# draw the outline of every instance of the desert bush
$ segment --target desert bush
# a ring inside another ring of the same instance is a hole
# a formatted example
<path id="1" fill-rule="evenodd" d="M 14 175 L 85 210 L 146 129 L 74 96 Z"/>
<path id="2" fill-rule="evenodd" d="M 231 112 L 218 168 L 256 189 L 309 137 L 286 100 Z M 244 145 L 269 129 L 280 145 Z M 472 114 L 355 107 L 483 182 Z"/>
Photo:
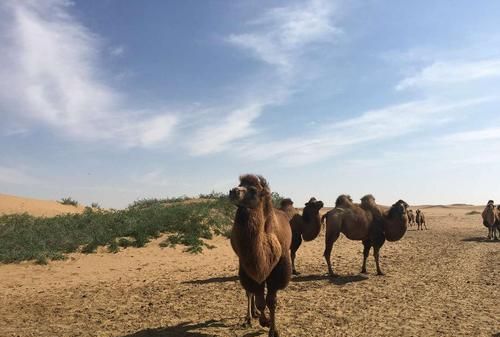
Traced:
<path id="1" fill-rule="evenodd" d="M 67 205 L 78 206 L 78 201 L 75 200 L 70 197 L 65 197 L 67 198 L 60 198 L 62 199 L 58 202 L 64 205 Z"/>
<path id="2" fill-rule="evenodd" d="M 474 215 L 481 214 L 481 212 L 473 210 L 473 211 L 468 212 L 464 215 Z"/>
<path id="3" fill-rule="evenodd" d="M 170 246 L 181 244 L 186 245 L 186 251 L 197 253 L 210 246 L 203 240 L 210 239 L 215 235 L 228 235 L 234 218 L 235 208 L 225 196 L 214 199 L 210 199 L 200 203 L 186 203 L 170 202 L 167 208 L 162 198 L 137 202 L 123 210 L 106 210 L 87 207 L 81 214 L 67 214 L 49 218 L 20 214 L 0 216 L 0 262 L 7 263 L 29 260 L 35 260 L 42 264 L 49 260 L 64 258 L 65 254 L 78 251 L 85 253 L 94 253 L 99 246 L 107 246 L 109 251 L 115 252 L 121 247 L 135 246 L 141 247 L 147 244 L 152 238 L 156 238 L 162 233 L 169 233 L 165 245 Z"/>

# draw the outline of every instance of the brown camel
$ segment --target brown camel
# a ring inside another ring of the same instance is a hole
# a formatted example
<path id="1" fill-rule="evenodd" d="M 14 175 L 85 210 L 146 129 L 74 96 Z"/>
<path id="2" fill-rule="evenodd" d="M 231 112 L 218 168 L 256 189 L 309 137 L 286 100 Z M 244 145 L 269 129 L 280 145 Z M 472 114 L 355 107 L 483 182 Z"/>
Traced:
<path id="1" fill-rule="evenodd" d="M 322 201 L 318 201 L 313 196 L 305 205 L 301 215 L 297 213 L 296 209 L 293 206 L 293 201 L 290 199 L 284 199 L 282 200 L 280 209 L 288 215 L 292 231 L 291 257 L 292 265 L 292 273 L 295 275 L 299 275 L 295 267 L 295 261 L 296 253 L 302 242 L 302 240 L 307 241 L 312 241 L 318 236 L 321 230 L 321 222 L 319 212 L 324 205 Z"/>
<path id="2" fill-rule="evenodd" d="M 417 209 L 416 212 L 416 219 L 415 219 L 417 226 L 417 230 L 423 230 L 423 228 L 424 226 L 426 231 L 428 229 L 426 226 L 426 221 L 424 213 L 419 209 Z"/>
<path id="3" fill-rule="evenodd" d="M 372 245 L 374 249 L 374 256 L 378 275 L 384 275 L 380 267 L 379 260 L 379 252 L 386 239 L 389 241 L 397 241 L 401 239 L 406 232 L 408 219 L 406 211 L 408 204 L 402 200 L 397 201 L 388 211 L 382 212 L 375 202 L 375 198 L 371 195 L 367 195 L 362 198 L 360 205 L 353 203 L 349 195 L 341 195 L 337 198 L 335 208 L 324 215 L 321 220 L 326 219 L 326 232 L 324 256 L 327 262 L 329 275 L 333 277 L 338 276 L 333 270 L 330 257 L 333 245 L 342 232 L 349 240 L 358 240 L 363 242 L 363 263 L 361 272 L 366 274 L 366 261 Z"/>
<path id="4" fill-rule="evenodd" d="M 231 235 L 231 245 L 239 259 L 239 276 L 240 282 L 247 293 L 247 310 L 246 323 L 251 325 L 251 318 L 259 315 L 260 326 L 269 326 L 269 337 L 275 337 L 279 336 L 276 326 L 275 314 L 277 302 L 277 291 L 286 287 L 291 277 L 291 260 L 290 256 L 291 234 L 290 224 L 285 213 L 273 208 L 270 189 L 267 182 L 262 176 L 250 175 L 240 176 L 240 185 L 232 189 L 229 194 L 231 201 L 238 207 L 236 213 Z M 266 317 L 265 310 L 266 306 L 270 309 L 270 319 Z M 260 312 L 258 314 L 254 308 L 254 304 Z M 264 295 L 267 286 L 267 296 Z"/>
<path id="5" fill-rule="evenodd" d="M 495 209 L 494 203 L 491 199 L 487 204 L 485 208 L 482 213 L 483 225 L 485 225 L 488 229 L 488 239 L 491 239 L 498 240 L 497 233 L 497 228 L 498 216 L 497 209 Z"/>
<path id="6" fill-rule="evenodd" d="M 413 210 L 409 209 L 408 209 L 407 213 L 408 219 L 408 223 L 411 228 L 414 224 L 415 226 L 415 213 L 414 215 Z"/>

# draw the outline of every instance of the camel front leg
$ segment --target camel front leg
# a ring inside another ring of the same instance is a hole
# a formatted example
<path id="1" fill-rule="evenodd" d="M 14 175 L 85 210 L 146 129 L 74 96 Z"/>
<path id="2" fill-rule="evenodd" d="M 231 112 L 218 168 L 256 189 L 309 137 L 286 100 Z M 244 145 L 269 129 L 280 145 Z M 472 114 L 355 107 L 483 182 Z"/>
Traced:
<path id="1" fill-rule="evenodd" d="M 246 291 L 247 299 L 247 313 L 245 319 L 244 326 L 249 327 L 253 326 L 252 325 L 253 310 L 253 306 L 255 305 L 255 295 L 248 291 Z"/>
<path id="2" fill-rule="evenodd" d="M 361 273 L 367 273 L 366 265 L 367 259 L 368 258 L 371 247 L 371 241 L 369 240 L 364 240 L 363 243 L 364 248 L 363 251 L 363 261 Z"/>
<path id="3" fill-rule="evenodd" d="M 292 267 L 292 274 L 295 275 L 299 275 L 300 273 L 296 271 L 295 263 L 296 253 L 302 242 L 302 238 L 300 232 L 296 232 L 292 233 L 291 255 Z"/>
<path id="4" fill-rule="evenodd" d="M 374 246 L 374 256 L 376 264 L 377 271 L 377 275 L 385 275 L 382 271 L 380 267 L 379 259 L 380 257 L 380 248 L 382 248 L 378 246 Z"/>
<path id="5" fill-rule="evenodd" d="M 268 293 L 266 299 L 266 304 L 270 311 L 270 328 L 268 336 L 271 337 L 279 337 L 279 335 L 278 331 L 276 327 L 276 319 L 275 315 L 277 303 L 277 291 L 275 290 L 268 290 Z"/>
<path id="6" fill-rule="evenodd" d="M 259 292 L 255 294 L 255 300 L 257 308 L 260 312 L 259 323 L 262 327 L 269 327 L 270 325 L 270 321 L 267 317 L 265 313 L 266 304 L 266 300 L 264 294 L 264 289 L 260 290 L 259 291 Z"/>

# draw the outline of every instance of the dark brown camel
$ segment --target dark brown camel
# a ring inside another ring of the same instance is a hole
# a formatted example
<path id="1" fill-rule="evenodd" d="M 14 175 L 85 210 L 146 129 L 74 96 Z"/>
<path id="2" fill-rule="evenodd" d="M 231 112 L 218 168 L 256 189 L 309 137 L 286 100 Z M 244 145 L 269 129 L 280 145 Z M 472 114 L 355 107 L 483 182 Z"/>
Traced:
<path id="1" fill-rule="evenodd" d="M 232 189 L 229 194 L 231 201 L 238 206 L 231 235 L 231 245 L 239 259 L 239 274 L 240 282 L 247 293 L 247 311 L 246 322 L 251 325 L 251 318 L 259 314 L 259 323 L 270 328 L 269 337 L 275 337 L 279 336 L 276 326 L 275 314 L 277 302 L 277 291 L 286 287 L 291 279 L 291 260 L 290 256 L 291 234 L 290 224 L 285 213 L 273 208 L 270 189 L 267 182 L 262 176 L 250 175 L 240 176 L 240 185 Z M 270 309 L 270 319 L 266 317 L 265 310 L 266 306 Z M 260 313 L 253 310 L 254 302 Z M 267 286 L 267 296 L 264 295 Z"/>
<path id="2" fill-rule="evenodd" d="M 397 201 L 388 211 L 382 212 L 376 204 L 373 195 L 367 195 L 362 198 L 360 205 L 354 204 L 349 195 L 342 195 L 337 198 L 335 208 L 324 215 L 321 219 L 326 219 L 326 232 L 324 256 L 327 262 L 329 275 L 333 277 L 338 276 L 333 270 L 331 262 L 331 253 L 333 245 L 342 232 L 349 240 L 358 240 L 363 242 L 363 263 L 361 272 L 366 274 L 366 261 L 372 245 L 374 249 L 374 256 L 378 275 L 383 275 L 379 262 L 379 252 L 386 240 L 391 241 L 397 241 L 401 239 L 407 230 L 408 217 L 406 212 L 408 204 L 402 200 Z"/>
<path id="3" fill-rule="evenodd" d="M 280 209 L 286 213 L 289 218 L 292 231 L 291 258 L 292 264 L 292 273 L 295 275 L 299 275 L 295 267 L 295 261 L 296 253 L 302 242 L 302 240 L 307 241 L 312 241 L 318 236 L 321 230 L 321 222 L 319 212 L 323 206 L 323 202 L 319 201 L 312 197 L 305 205 L 301 215 L 297 213 L 296 209 L 293 206 L 293 201 L 290 199 L 284 199 L 282 200 Z"/>
<path id="4" fill-rule="evenodd" d="M 427 230 L 426 221 L 424 213 L 419 209 L 417 209 L 416 212 L 416 218 L 417 230 L 423 230 L 423 228 L 424 226 L 426 231 Z"/>

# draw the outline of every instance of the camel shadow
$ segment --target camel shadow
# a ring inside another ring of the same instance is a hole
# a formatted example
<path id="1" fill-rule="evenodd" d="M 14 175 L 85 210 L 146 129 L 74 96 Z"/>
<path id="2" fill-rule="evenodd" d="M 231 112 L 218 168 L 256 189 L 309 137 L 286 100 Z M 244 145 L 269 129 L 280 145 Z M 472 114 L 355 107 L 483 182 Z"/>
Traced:
<path id="1" fill-rule="evenodd" d="M 188 322 L 181 323 L 174 326 L 161 328 L 150 328 L 138 331 L 134 333 L 123 336 L 121 337 L 213 337 L 213 334 L 208 334 L 197 332 L 193 332 L 192 330 L 203 328 L 216 327 L 227 327 L 227 325 L 215 320 L 210 320 L 205 322 L 201 323 L 192 324 Z"/>
<path id="2" fill-rule="evenodd" d="M 202 285 L 200 284 L 220 283 L 238 281 L 239 277 L 236 275 L 233 276 L 217 277 L 215 277 L 206 279 L 185 281 L 181 283 L 186 284 L 195 284 Z"/>
<path id="3" fill-rule="evenodd" d="M 500 243 L 500 240 L 491 240 L 486 237 L 469 237 L 471 238 L 466 238 L 461 240 L 461 241 L 466 242 L 476 242 L 493 243 Z"/>
<path id="4" fill-rule="evenodd" d="M 291 282 L 303 282 L 323 280 L 327 280 L 331 283 L 338 285 L 343 285 L 356 282 L 364 281 L 370 279 L 366 276 L 362 275 L 350 275 L 334 277 L 334 278 L 327 275 L 300 275 L 292 278 Z"/>

